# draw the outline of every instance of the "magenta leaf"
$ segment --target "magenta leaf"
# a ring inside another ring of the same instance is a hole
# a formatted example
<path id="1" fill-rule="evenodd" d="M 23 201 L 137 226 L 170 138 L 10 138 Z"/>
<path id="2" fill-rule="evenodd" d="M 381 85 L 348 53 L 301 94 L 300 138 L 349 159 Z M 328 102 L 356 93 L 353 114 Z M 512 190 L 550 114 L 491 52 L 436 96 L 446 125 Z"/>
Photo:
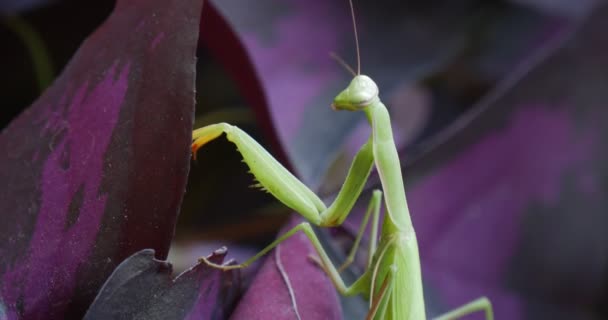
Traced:
<path id="1" fill-rule="evenodd" d="M 271 251 L 247 291 L 239 302 L 230 319 L 237 320 L 249 319 L 253 320 L 274 319 L 279 320 L 298 319 L 298 313 L 301 319 L 342 319 L 341 307 L 336 290 L 322 269 L 309 258 L 317 255 L 310 241 L 303 232 L 298 232 L 292 237 L 279 245 L 278 249 Z M 279 232 L 282 234 L 297 224 L 302 219 L 295 219 Z"/>
<path id="2" fill-rule="evenodd" d="M 0 299 L 8 319 L 77 318 L 82 315 L 106 278 L 123 259 L 144 248 L 153 248 L 160 259 L 166 256 L 185 186 L 189 165 L 189 147 L 194 103 L 193 99 L 194 69 L 201 1 L 118 1 L 114 12 L 104 24 L 86 40 L 58 79 L 33 105 L 13 121 L 0 135 L 0 176 L 3 183 L 0 189 L 0 211 L 7 222 L 0 227 Z"/>
<path id="3" fill-rule="evenodd" d="M 202 262 L 187 270 L 172 280 L 171 276 L 172 268 L 170 263 L 154 259 L 154 251 L 148 249 L 138 252 L 121 263 L 112 274 L 101 289 L 84 318 L 88 320 L 101 319 L 178 319 L 197 320 L 225 319 L 231 303 L 236 296 L 238 285 L 238 271 L 232 271 L 226 272 L 211 268 Z M 218 250 L 207 258 L 211 261 L 218 264 L 222 263 L 226 253 L 226 249 Z"/>

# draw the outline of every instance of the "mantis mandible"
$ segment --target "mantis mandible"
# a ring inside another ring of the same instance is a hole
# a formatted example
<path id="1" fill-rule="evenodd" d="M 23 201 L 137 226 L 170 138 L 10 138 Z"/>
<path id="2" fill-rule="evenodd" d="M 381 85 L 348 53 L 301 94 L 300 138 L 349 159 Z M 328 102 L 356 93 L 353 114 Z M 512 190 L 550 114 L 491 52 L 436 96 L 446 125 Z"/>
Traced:
<path id="1" fill-rule="evenodd" d="M 202 258 L 210 266 L 224 270 L 243 268 L 251 264 L 297 232 L 302 231 L 310 240 L 319 256 L 319 263 L 340 293 L 347 296 L 361 294 L 370 301 L 370 310 L 366 319 L 426 320 L 420 263 L 417 241 L 406 200 L 400 162 L 393 138 L 390 118 L 387 109 L 380 99 L 378 87 L 370 77 L 360 74 L 360 58 L 353 4 L 350 0 L 357 52 L 358 71 L 348 86 L 336 96 L 331 106 L 335 110 L 364 112 L 372 129 L 371 135 L 355 156 L 343 185 L 333 203 L 328 208 L 319 197 L 286 169 L 249 135 L 237 127 L 226 123 L 212 124 L 193 131 L 192 151 L 194 155 L 203 145 L 225 133 L 229 141 L 234 143 L 261 187 L 287 206 L 299 213 L 308 221 L 301 223 L 284 234 L 257 254 L 241 264 L 224 266 L 215 264 Z M 362 191 L 375 163 L 384 193 L 384 201 L 387 212 L 381 227 L 380 242 L 376 244 L 382 191 L 375 190 L 347 262 L 338 269 L 334 266 L 322 246 L 311 226 L 332 227 L 341 225 L 348 215 Z M 346 286 L 340 275 L 340 270 L 350 263 L 357 249 L 359 241 L 371 216 L 372 220 L 368 265 L 363 275 L 350 286 Z M 438 320 L 456 319 L 473 312 L 484 311 L 487 320 L 493 320 L 493 312 L 489 299 L 482 297 L 436 318 Z"/>

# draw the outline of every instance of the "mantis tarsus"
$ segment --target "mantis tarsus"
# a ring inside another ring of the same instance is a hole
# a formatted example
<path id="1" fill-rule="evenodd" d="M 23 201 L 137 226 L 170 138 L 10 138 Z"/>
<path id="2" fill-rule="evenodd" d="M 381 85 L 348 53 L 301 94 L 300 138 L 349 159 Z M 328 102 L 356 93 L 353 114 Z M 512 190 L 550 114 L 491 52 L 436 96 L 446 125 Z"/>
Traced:
<path id="1" fill-rule="evenodd" d="M 320 198 L 287 170 L 250 136 L 239 128 L 226 123 L 208 125 L 193 132 L 192 150 L 194 154 L 205 144 L 225 133 L 228 140 L 235 144 L 260 186 L 284 204 L 302 215 L 309 222 L 304 222 L 291 229 L 250 259 L 239 265 L 221 266 L 205 260 L 208 265 L 224 270 L 244 268 L 299 231 L 305 232 L 319 255 L 319 262 L 339 292 L 344 295 L 363 294 L 370 302 L 370 310 L 367 319 L 421 320 L 426 318 L 417 240 L 406 201 L 400 163 L 393 137 L 389 114 L 386 107 L 380 100 L 378 87 L 372 79 L 357 72 L 347 88 L 335 97 L 332 106 L 335 110 L 364 111 L 373 133 L 355 156 L 343 185 L 333 203 L 328 208 Z M 379 189 L 374 191 L 363 223 L 349 257 L 356 252 L 359 240 L 371 215 L 372 223 L 370 239 L 370 257 L 365 273 L 350 286 L 346 286 L 336 268 L 327 255 L 310 224 L 322 227 L 340 226 L 348 215 L 362 191 L 374 164 L 380 177 L 387 213 L 382 224 L 380 242 L 376 244 L 382 193 Z M 486 319 L 493 319 L 492 307 L 488 299 L 483 297 L 436 318 L 440 320 L 455 319 L 477 311 L 485 311 Z M 353 5 L 351 0 L 350 5 L 357 40 Z M 357 43 L 358 72 L 361 69 Z"/>

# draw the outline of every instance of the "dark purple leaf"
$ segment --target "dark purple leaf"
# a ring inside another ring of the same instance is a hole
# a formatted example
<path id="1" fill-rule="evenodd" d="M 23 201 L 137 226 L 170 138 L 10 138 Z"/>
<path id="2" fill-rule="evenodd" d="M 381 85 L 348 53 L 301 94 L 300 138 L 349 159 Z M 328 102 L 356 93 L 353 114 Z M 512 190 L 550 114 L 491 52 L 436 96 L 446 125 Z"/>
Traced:
<path id="1" fill-rule="evenodd" d="M 238 271 L 232 271 L 226 272 L 211 268 L 201 262 L 181 274 L 174 279 L 171 278 L 172 267 L 170 263 L 154 259 L 154 251 L 149 249 L 138 252 L 121 263 L 106 282 L 85 316 L 86 320 L 101 319 L 182 319 L 195 320 L 226 319 L 228 308 L 235 298 L 238 287 Z M 226 249 L 214 252 L 208 259 L 215 263 L 221 264 L 226 254 Z"/>
<path id="2" fill-rule="evenodd" d="M 3 183 L 0 190 L 0 211 L 7 222 L 0 229 L 0 298 L 8 319 L 80 317 L 105 279 L 123 259 L 144 248 L 153 248 L 160 259 L 166 256 L 185 186 L 189 162 L 189 147 L 193 110 L 194 56 L 197 40 L 201 1 L 119 1 L 112 16 L 87 39 L 58 79 L 34 104 L 11 123 L 0 135 L 0 176 Z"/>
<path id="3" fill-rule="evenodd" d="M 342 319 L 340 304 L 336 290 L 322 269 L 308 257 L 317 255 L 305 233 L 298 232 L 291 238 L 281 244 L 274 250 L 269 253 L 266 260 L 247 291 L 240 301 L 231 317 L 234 320 L 253 320 L 274 319 L 278 320 L 297 319 L 296 311 L 302 319 Z M 283 234 L 302 220 L 294 219 L 279 234 Z M 289 285 L 293 289 L 290 294 Z"/>

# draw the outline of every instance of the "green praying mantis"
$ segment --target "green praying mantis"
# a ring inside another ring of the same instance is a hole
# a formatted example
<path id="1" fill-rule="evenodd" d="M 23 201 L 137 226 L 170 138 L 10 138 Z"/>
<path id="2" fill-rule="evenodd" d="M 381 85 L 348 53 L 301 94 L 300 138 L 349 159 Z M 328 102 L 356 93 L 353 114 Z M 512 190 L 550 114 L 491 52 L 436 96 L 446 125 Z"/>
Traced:
<path id="1" fill-rule="evenodd" d="M 417 240 L 406 200 L 400 162 L 394 141 L 388 110 L 380 100 L 378 87 L 370 77 L 360 74 L 359 48 L 353 4 L 350 0 L 350 5 L 356 42 L 358 70 L 356 74 L 347 66 L 355 76 L 347 87 L 336 96 L 331 107 L 336 110 L 364 112 L 372 129 L 371 135 L 355 156 L 342 187 L 331 205 L 327 207 L 319 197 L 285 168 L 256 141 L 238 127 L 225 123 L 213 124 L 194 130 L 192 148 L 193 155 L 208 142 L 225 134 L 228 140 L 234 143 L 261 187 L 288 207 L 301 214 L 307 221 L 295 226 L 247 261 L 237 265 L 219 265 L 202 258 L 204 262 L 215 268 L 227 270 L 247 267 L 299 231 L 303 232 L 310 240 L 319 256 L 318 262 L 340 293 L 346 296 L 361 294 L 370 301 L 370 309 L 366 319 L 426 320 L 421 271 Z M 379 244 L 377 240 L 380 211 L 383 194 L 379 189 L 374 191 L 355 241 L 347 260 L 340 268 L 336 268 L 325 251 L 311 226 L 328 227 L 340 226 L 347 217 L 361 193 L 374 165 L 376 166 L 384 193 L 384 201 L 387 212 L 382 223 Z M 370 232 L 369 255 L 366 271 L 351 286 L 346 286 L 339 272 L 350 263 L 358 248 L 359 242 L 372 216 L 372 227 Z M 438 320 L 456 319 L 475 312 L 484 311 L 487 320 L 493 320 L 492 306 L 487 298 L 482 297 L 436 318 Z"/>

